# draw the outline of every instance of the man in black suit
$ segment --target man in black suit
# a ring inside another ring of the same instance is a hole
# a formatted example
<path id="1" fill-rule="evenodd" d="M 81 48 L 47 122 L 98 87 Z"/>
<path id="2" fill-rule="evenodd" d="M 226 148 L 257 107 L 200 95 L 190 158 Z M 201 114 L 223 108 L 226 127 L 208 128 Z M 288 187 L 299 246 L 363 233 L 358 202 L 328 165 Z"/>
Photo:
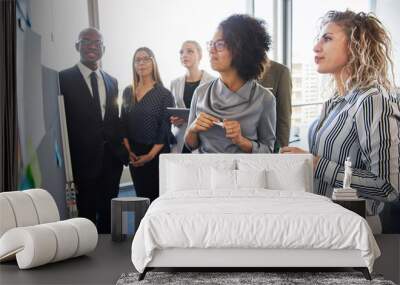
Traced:
<path id="1" fill-rule="evenodd" d="M 118 90 L 117 80 L 99 68 L 99 62 L 105 50 L 101 33 L 95 28 L 86 28 L 79 35 L 79 39 L 75 46 L 80 55 L 80 62 L 71 68 L 61 71 L 59 75 L 61 92 L 64 97 L 65 109 L 69 140 L 73 174 L 78 193 L 77 202 L 79 216 L 87 218 L 94 222 L 97 226 L 99 233 L 110 233 L 110 200 L 118 195 L 119 185 L 123 164 L 128 162 L 128 156 L 122 144 L 122 135 L 117 102 Z"/>

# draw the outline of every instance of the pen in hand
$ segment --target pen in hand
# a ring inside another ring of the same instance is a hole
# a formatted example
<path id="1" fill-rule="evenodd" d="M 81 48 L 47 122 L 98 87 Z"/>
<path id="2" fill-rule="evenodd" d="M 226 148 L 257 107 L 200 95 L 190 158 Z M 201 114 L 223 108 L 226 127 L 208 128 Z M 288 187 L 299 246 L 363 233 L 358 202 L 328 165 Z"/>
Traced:
<path id="1" fill-rule="evenodd" d="M 223 122 L 219 121 L 215 121 L 217 122 L 213 122 L 213 124 L 221 127 L 224 128 L 224 126 Z"/>

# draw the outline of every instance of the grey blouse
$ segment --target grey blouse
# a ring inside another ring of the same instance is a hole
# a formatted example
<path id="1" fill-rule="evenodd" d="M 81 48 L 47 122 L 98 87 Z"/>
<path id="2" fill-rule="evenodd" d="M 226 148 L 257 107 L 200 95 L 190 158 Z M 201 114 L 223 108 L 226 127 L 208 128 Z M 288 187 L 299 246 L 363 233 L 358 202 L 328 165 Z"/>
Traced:
<path id="1" fill-rule="evenodd" d="M 260 85 L 254 80 L 248 80 L 237 92 L 233 92 L 219 79 L 216 80 L 200 85 L 195 92 L 192 100 L 188 122 L 189 127 L 200 113 L 204 112 L 218 118 L 222 121 L 223 119 L 236 120 L 240 123 L 242 135 L 252 142 L 252 153 L 272 153 L 275 140 L 276 113 L 275 104 L 275 99 L 271 92 Z M 239 146 L 233 143 L 231 139 L 225 137 L 225 129 L 217 125 L 206 131 L 198 133 L 200 153 L 243 153 Z"/>

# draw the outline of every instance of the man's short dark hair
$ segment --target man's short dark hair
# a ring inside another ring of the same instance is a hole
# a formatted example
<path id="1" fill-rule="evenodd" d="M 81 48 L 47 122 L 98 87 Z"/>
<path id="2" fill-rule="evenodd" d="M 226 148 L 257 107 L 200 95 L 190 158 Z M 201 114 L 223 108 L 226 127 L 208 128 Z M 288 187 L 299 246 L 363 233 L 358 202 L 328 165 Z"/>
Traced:
<path id="1" fill-rule="evenodd" d="M 220 23 L 218 28 L 222 30 L 224 40 L 232 54 L 232 61 L 231 66 L 237 70 L 239 76 L 244 80 L 256 79 L 260 76 L 264 69 L 264 65 L 268 60 L 266 52 L 269 51 L 271 43 L 271 38 L 266 30 L 264 21 L 242 14 L 237 14 L 229 17 Z"/>

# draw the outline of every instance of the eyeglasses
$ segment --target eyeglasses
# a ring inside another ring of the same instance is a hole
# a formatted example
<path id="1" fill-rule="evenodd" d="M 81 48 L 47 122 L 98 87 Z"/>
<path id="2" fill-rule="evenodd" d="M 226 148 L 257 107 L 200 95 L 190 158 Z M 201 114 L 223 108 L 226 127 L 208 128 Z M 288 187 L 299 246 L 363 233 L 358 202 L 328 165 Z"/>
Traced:
<path id="1" fill-rule="evenodd" d="M 100 40 L 94 40 L 82 39 L 78 41 L 78 43 L 84 46 L 96 45 L 94 46 L 98 47 L 102 47 L 103 46 L 103 42 Z"/>
<path id="2" fill-rule="evenodd" d="M 207 49 L 210 52 L 213 48 L 217 50 L 218 52 L 222 52 L 227 46 L 227 45 L 224 40 L 220 39 L 221 40 L 213 41 L 209 41 L 206 43 Z"/>
<path id="3" fill-rule="evenodd" d="M 134 63 L 138 65 L 138 64 L 143 63 L 147 64 L 148 63 L 152 61 L 152 57 L 144 57 L 142 58 L 138 58 L 134 59 Z"/>

